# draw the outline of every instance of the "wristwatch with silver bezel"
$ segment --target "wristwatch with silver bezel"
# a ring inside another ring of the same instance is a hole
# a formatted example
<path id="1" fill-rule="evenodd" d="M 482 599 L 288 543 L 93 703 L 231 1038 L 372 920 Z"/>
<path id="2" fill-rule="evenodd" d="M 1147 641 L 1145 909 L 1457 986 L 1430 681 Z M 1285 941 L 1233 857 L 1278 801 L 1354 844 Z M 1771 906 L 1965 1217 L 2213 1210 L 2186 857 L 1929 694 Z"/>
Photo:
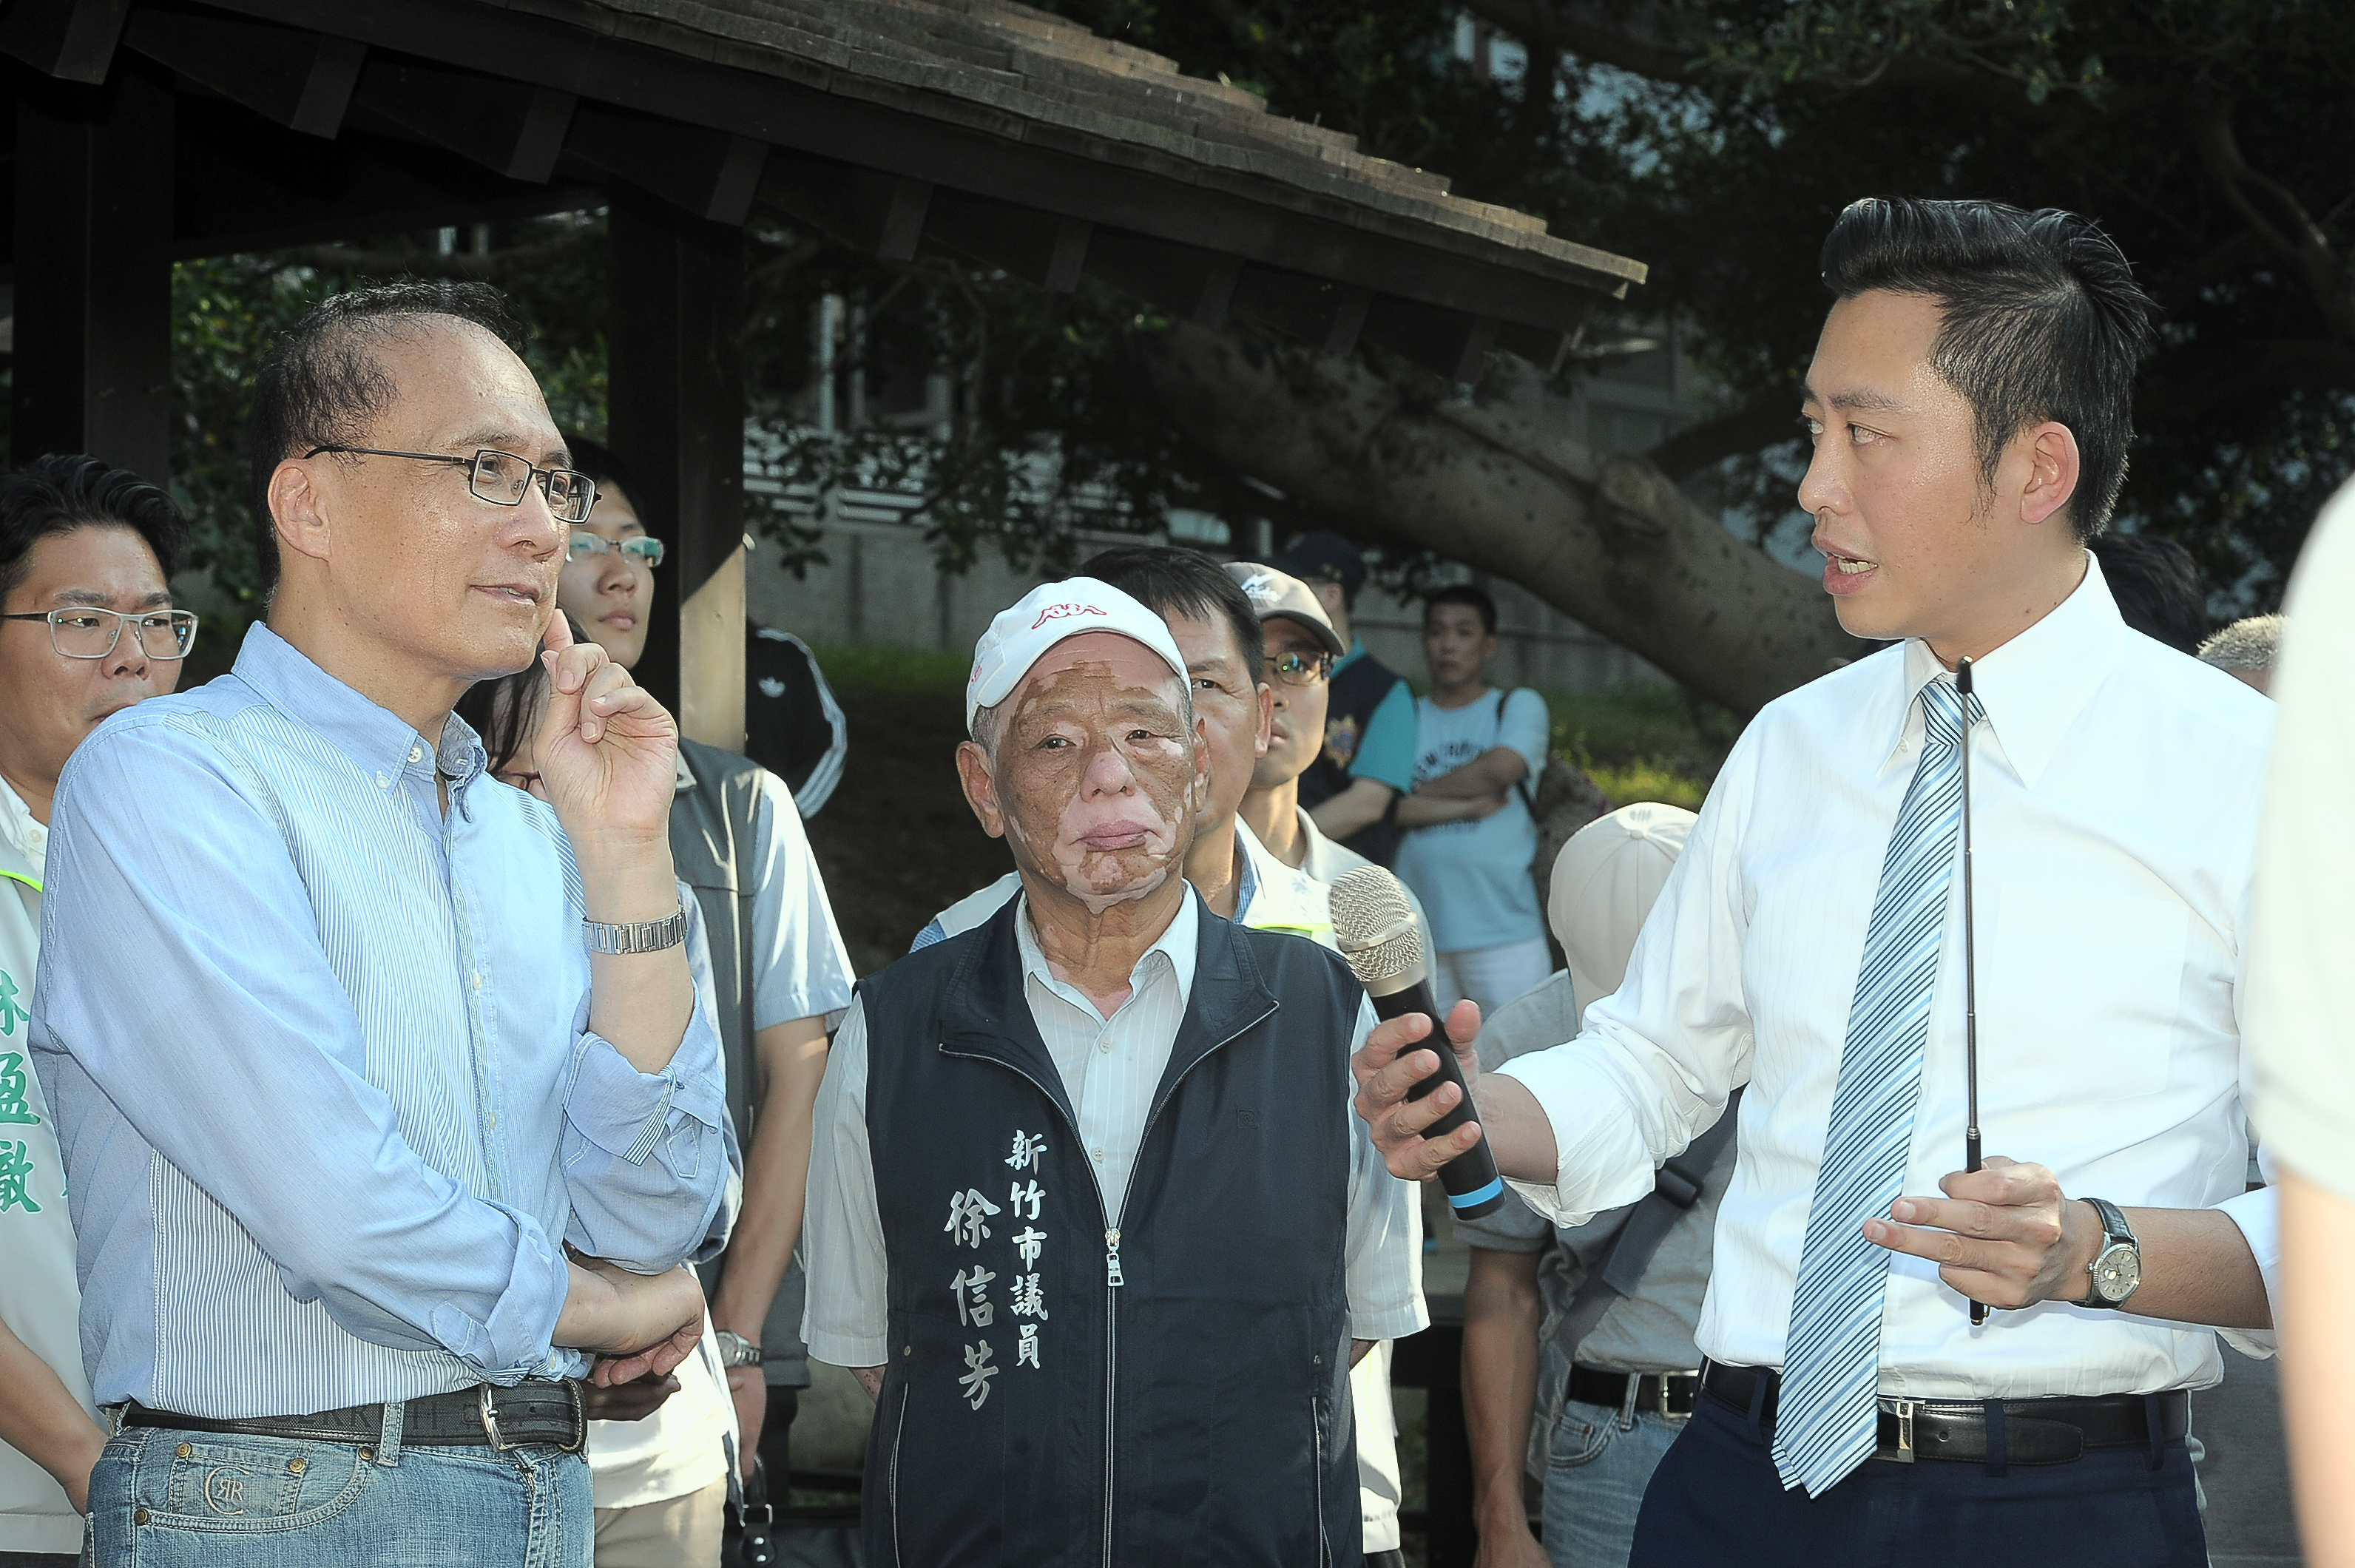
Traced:
<path id="1" fill-rule="evenodd" d="M 2121 1308 L 2141 1284 L 2140 1247 L 2122 1211 L 2105 1199 L 2085 1199 L 2095 1210 L 2105 1232 L 2103 1244 L 2088 1268 L 2091 1285 L 2087 1295 L 2074 1304 L 2090 1308 Z"/>
<path id="2" fill-rule="evenodd" d="M 714 1334 L 723 1367 L 730 1369 L 762 1364 L 764 1353 L 762 1347 L 749 1340 L 732 1329 L 716 1328 Z"/>

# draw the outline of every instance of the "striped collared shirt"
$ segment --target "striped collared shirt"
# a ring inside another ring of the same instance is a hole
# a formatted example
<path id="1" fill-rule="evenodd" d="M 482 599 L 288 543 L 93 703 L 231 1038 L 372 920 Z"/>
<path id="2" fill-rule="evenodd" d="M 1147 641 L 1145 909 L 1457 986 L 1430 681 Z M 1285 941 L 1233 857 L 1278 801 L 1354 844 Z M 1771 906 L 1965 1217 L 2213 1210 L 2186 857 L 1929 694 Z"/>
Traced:
<path id="1" fill-rule="evenodd" d="M 77 751 L 61 778 L 48 845 L 44 960 L 32 1030 L 69 1176 L 84 1290 L 80 1340 L 96 1397 L 213 1418 L 292 1414 L 586 1371 L 588 1356 L 550 1347 L 569 1281 L 561 1243 L 645 1272 L 670 1266 L 724 1234 L 733 1150 L 694 900 L 687 899 L 700 997 L 671 1063 L 644 1075 L 591 1029 L 581 880 L 552 811 L 524 793 L 486 783 L 479 740 L 453 717 L 435 746 L 257 624 L 228 677 L 116 714 Z"/>

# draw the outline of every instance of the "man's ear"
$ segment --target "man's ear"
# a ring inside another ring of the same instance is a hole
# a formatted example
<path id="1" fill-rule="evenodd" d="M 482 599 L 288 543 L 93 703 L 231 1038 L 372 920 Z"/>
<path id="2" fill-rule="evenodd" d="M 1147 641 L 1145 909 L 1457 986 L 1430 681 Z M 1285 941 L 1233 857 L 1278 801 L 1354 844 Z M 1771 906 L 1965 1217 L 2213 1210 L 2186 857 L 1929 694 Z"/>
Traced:
<path id="1" fill-rule="evenodd" d="M 2062 423 L 2048 421 L 2026 432 L 2020 439 L 2025 444 L 2029 471 L 2021 496 L 2019 516 L 2023 524 L 2042 524 L 2069 503 L 2073 496 L 2081 474 L 2081 455 L 2073 432 Z"/>
<path id="2" fill-rule="evenodd" d="M 325 504 L 307 464 L 290 459 L 281 462 L 272 474 L 266 494 L 277 539 L 286 549 L 323 561 L 330 557 L 330 526 L 325 511 Z"/>
<path id="3" fill-rule="evenodd" d="M 1273 690 L 1270 682 L 1261 681 L 1255 688 L 1258 709 L 1254 757 L 1265 757 L 1272 744 L 1272 724 L 1273 707 Z"/>
<path id="4" fill-rule="evenodd" d="M 1189 815 L 1199 812 L 1208 801 L 1210 784 L 1211 751 L 1208 738 L 1207 719 L 1197 715 L 1193 736 L 1194 778 L 1188 795 Z"/>
<path id="5" fill-rule="evenodd" d="M 955 755 L 960 782 L 969 805 L 986 833 L 992 837 L 1004 837 L 1006 830 L 1005 817 L 997 800 L 987 752 L 975 741 L 968 741 L 959 744 Z"/>

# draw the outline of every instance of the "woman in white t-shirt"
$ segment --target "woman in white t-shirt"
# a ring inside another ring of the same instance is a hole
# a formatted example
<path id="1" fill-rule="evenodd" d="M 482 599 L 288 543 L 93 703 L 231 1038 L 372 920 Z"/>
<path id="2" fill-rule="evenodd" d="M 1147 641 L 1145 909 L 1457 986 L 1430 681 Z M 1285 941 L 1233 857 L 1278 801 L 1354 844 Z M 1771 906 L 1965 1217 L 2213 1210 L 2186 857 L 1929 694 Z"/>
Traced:
<path id="1" fill-rule="evenodd" d="M 1484 677 L 1498 649 L 1495 601 L 1477 586 L 1460 584 L 1440 590 L 1427 600 L 1423 641 L 1432 677 L 1432 692 L 1418 702 L 1414 788 L 1398 805 L 1398 823 L 1407 831 L 1395 867 L 1428 911 L 1439 965 L 1433 983 L 1443 1009 L 1467 997 L 1487 1014 L 1545 979 L 1552 967 L 1531 869 L 1539 835 L 1528 802 L 1550 749 L 1550 716 L 1543 699 L 1532 689 L 1498 692 Z"/>

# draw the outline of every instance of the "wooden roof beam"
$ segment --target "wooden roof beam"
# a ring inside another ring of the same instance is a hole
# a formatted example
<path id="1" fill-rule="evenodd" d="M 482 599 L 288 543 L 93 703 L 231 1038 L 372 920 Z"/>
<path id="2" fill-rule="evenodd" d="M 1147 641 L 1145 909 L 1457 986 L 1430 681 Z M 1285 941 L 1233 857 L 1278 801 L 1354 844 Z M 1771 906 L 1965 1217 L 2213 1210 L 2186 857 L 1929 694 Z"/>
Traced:
<path id="1" fill-rule="evenodd" d="M 766 142 L 624 112 L 602 104 L 582 103 L 574 110 L 564 143 L 565 151 L 694 216 L 715 223 L 740 228 L 748 219 L 771 150 Z"/>
<path id="2" fill-rule="evenodd" d="M 129 48 L 280 124 L 311 136 L 333 139 L 339 133 L 367 54 L 365 44 L 303 30 L 186 13 L 144 10 L 132 19 L 123 39 Z"/>
<path id="3" fill-rule="evenodd" d="M 370 59 L 359 80 L 355 101 L 368 111 L 511 179 L 543 185 L 552 177 L 578 101 L 572 93 L 412 61 L 378 57 Z"/>
<path id="4" fill-rule="evenodd" d="M 0 49 L 50 77 L 90 85 L 104 83 L 130 5 L 130 0 L 16 0 L 0 17 Z"/>

